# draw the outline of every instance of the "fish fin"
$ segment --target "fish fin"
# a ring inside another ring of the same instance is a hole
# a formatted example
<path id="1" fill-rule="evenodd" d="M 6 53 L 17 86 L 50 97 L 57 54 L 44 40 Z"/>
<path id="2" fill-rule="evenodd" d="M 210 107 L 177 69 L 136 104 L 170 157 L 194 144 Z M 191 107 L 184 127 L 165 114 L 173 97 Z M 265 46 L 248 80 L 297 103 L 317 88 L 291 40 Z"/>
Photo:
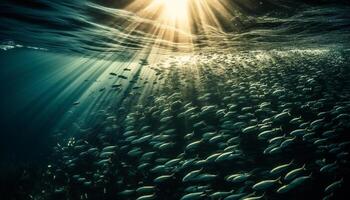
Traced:
<path id="1" fill-rule="evenodd" d="M 279 184 L 283 184 L 281 180 L 282 178 L 282 176 L 280 176 L 277 180 L 277 181 Z"/>
<path id="2" fill-rule="evenodd" d="M 209 191 L 205 191 L 199 196 L 204 197 L 206 197 L 210 195 L 206 193 L 211 192 Z"/>
<path id="3" fill-rule="evenodd" d="M 312 171 L 309 175 L 310 179 L 312 177 L 313 173 Z"/>
<path id="4" fill-rule="evenodd" d="M 265 192 L 259 197 L 262 198 L 265 196 L 266 192 Z"/>
<path id="5" fill-rule="evenodd" d="M 304 163 L 302 167 L 302 169 L 306 170 L 306 163 Z"/>
<path id="6" fill-rule="evenodd" d="M 290 165 L 294 163 L 295 161 L 296 160 L 292 159 L 289 164 Z"/>

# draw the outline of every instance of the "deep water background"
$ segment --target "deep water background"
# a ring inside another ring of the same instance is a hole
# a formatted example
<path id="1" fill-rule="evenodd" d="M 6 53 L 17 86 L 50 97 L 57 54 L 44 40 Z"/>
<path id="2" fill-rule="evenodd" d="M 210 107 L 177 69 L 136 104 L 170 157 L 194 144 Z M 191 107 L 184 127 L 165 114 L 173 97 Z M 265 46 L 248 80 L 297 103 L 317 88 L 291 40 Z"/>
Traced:
<path id="1" fill-rule="evenodd" d="M 53 100 L 60 91 L 60 85 L 66 77 L 58 76 L 61 72 L 70 68 L 68 64 L 73 59 L 66 56 L 32 50 L 22 49 L 16 49 L 12 51 L 4 51 L 0 53 L 1 64 L 0 75 L 1 84 L 0 88 L 4 93 L 1 98 L 0 110 L 1 130 L 0 151 L 1 163 L 0 161 L 1 177 L 1 183 L 10 187 L 16 185 L 23 169 L 29 167 L 32 169 L 40 168 L 42 162 L 45 162 L 45 158 L 50 152 L 50 146 L 47 139 L 48 135 L 52 128 L 61 116 L 66 112 L 67 106 L 72 104 L 72 101 L 67 94 L 61 98 L 59 102 Z M 56 64 L 53 64 L 53 59 Z"/>
<path id="2" fill-rule="evenodd" d="M 96 120 L 85 117 L 98 108 L 88 108 L 88 103 L 69 118 L 62 119 L 65 114 L 73 109 L 72 105 L 85 95 L 86 102 L 98 102 L 99 107 L 106 107 L 114 101 L 115 93 L 109 93 L 102 96 L 98 93 L 92 91 L 110 79 L 104 75 L 112 62 L 120 62 L 120 67 L 132 62 L 135 52 L 148 47 L 154 42 L 147 32 L 139 32 L 133 35 L 123 33 L 123 28 L 118 21 L 137 21 L 150 24 L 130 13 L 120 10 L 129 1 L 95 0 L 86 1 L 56 0 L 49 1 L 41 0 L 2 0 L 0 6 L 0 88 L 2 92 L 0 100 L 0 180 L 8 186 L 5 190 L 16 184 L 23 168 L 31 167 L 34 171 L 39 168 L 49 154 L 53 144 L 50 135 L 58 125 L 62 127 L 76 127 L 75 122 L 84 119 L 84 124 Z M 267 0 L 261 1 L 251 0 L 248 7 L 243 0 L 231 0 L 232 4 L 238 8 L 231 24 L 225 27 L 226 33 L 214 33 L 209 37 L 193 36 L 196 38 L 195 49 L 212 51 L 218 48 L 229 51 L 285 49 L 294 48 L 300 49 L 315 48 L 323 48 L 348 52 L 350 48 L 350 9 L 348 1 L 323 1 L 311 0 L 307 1 Z M 100 85 L 95 86 L 93 80 L 101 76 Z M 206 46 L 207 41 L 216 41 L 214 46 Z M 86 94 L 89 89 L 93 95 Z"/>

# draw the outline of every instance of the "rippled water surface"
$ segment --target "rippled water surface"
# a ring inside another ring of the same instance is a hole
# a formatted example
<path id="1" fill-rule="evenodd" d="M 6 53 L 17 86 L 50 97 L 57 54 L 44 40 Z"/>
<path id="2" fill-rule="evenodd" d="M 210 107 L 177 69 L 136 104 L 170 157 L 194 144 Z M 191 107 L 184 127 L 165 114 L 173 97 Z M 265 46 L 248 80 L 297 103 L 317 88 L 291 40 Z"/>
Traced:
<path id="1" fill-rule="evenodd" d="M 218 9 L 219 14 L 212 11 L 212 15 L 217 14 L 217 23 L 201 22 L 203 27 L 197 28 L 190 33 L 180 37 L 189 37 L 194 44 L 188 44 L 188 40 L 184 44 L 174 43 L 150 31 L 155 26 L 159 32 L 170 28 L 176 34 L 181 35 L 179 27 L 173 27 L 168 24 L 159 24 L 160 22 L 132 8 L 127 7 L 127 1 L 65 1 L 27 1 L 15 0 L 2 3 L 2 20 L 1 27 L 2 49 L 6 49 L 6 45 L 13 41 L 16 45 L 33 46 L 58 51 L 79 52 L 83 54 L 104 54 L 110 52 L 126 53 L 125 51 L 151 48 L 155 43 L 157 47 L 175 50 L 190 45 L 196 50 L 204 48 L 237 49 L 248 48 L 287 48 L 291 45 L 301 47 L 328 46 L 343 47 L 348 45 L 347 39 L 349 35 L 349 14 L 347 5 L 343 3 L 324 4 L 316 3 L 306 4 L 300 1 L 285 2 L 273 1 L 225 1 L 226 12 Z M 146 1 L 135 1 L 145 8 L 151 0 Z M 194 10 L 193 16 L 206 10 Z M 209 1 L 213 7 L 217 6 L 214 1 Z M 220 27 L 214 27 L 219 23 Z"/>

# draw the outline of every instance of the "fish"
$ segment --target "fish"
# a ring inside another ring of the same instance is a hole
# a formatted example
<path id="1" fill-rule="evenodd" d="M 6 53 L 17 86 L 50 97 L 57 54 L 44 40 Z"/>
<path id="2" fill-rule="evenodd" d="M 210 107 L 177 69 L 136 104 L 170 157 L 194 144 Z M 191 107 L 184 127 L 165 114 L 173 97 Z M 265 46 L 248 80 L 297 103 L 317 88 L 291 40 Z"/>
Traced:
<path id="1" fill-rule="evenodd" d="M 287 198 L 295 190 L 295 198 L 307 198 L 298 191 L 305 187 L 313 196 L 331 198 L 338 196 L 338 188 L 342 187 L 345 168 L 349 163 L 349 154 L 347 150 L 350 145 L 345 134 L 348 129 L 350 102 L 347 90 L 339 89 L 341 85 L 348 85 L 335 78 L 335 74 L 340 73 L 339 62 L 345 62 L 340 58 L 329 56 L 326 60 L 333 61 L 327 65 L 323 65 L 317 52 L 322 50 L 309 50 L 315 53 L 305 55 L 302 50 L 294 50 L 299 53 L 279 51 L 239 54 L 212 53 L 212 55 L 194 55 L 191 62 L 176 61 L 176 56 L 169 62 L 152 63 L 146 68 L 141 68 L 140 75 L 126 76 L 128 70 L 122 70 L 125 74 L 119 80 L 128 79 L 129 86 L 118 82 L 111 87 L 127 90 L 123 93 L 118 93 L 115 104 L 103 110 L 89 113 L 89 118 L 96 119 L 96 123 L 89 124 L 82 134 L 70 133 L 68 128 L 54 143 L 51 167 L 46 169 L 47 173 L 42 175 L 46 183 L 52 183 L 52 187 L 43 187 L 49 196 L 56 189 L 71 198 L 70 194 L 65 192 L 65 188 L 74 188 L 74 194 L 84 199 L 95 197 L 103 199 L 113 194 L 120 199 L 182 199 L 186 200 L 199 199 L 222 199 L 226 200 L 239 199 L 264 199 Z M 314 190 L 311 183 L 319 183 L 323 186 L 324 190 Z M 101 192 L 92 195 L 91 191 L 93 187 L 100 188 Z M 141 79 L 157 85 L 140 85 Z M 296 56 L 298 60 L 288 60 L 289 54 Z M 264 58 L 264 62 L 256 61 L 255 56 Z M 104 107 L 96 103 L 91 109 Z M 105 103 L 108 99 L 102 98 Z"/>
<path id="2" fill-rule="evenodd" d="M 203 198 L 205 195 L 205 193 L 201 192 L 193 192 L 195 193 L 190 193 L 183 196 L 182 197 L 180 200 L 197 200 Z"/>
<path id="3" fill-rule="evenodd" d="M 198 140 L 200 141 L 195 141 L 187 145 L 185 149 L 188 151 L 194 150 L 198 148 L 203 142 L 202 140 Z"/>
<path id="4" fill-rule="evenodd" d="M 156 178 L 154 180 L 155 183 L 162 183 L 168 181 L 168 180 L 173 178 L 174 175 L 173 174 L 171 175 L 163 175 Z"/>
<path id="5" fill-rule="evenodd" d="M 246 134 L 250 134 L 256 132 L 258 130 L 258 126 L 254 125 L 252 126 L 250 126 L 242 129 L 242 133 Z"/>
<path id="6" fill-rule="evenodd" d="M 290 114 L 288 110 L 287 112 L 283 112 L 278 114 L 274 116 L 273 120 L 276 122 L 281 121 L 290 117 Z"/>
<path id="7" fill-rule="evenodd" d="M 335 168 L 336 166 L 337 168 L 337 161 L 333 162 L 335 163 L 331 163 L 327 164 L 320 168 L 320 172 L 328 172 Z"/>
<path id="8" fill-rule="evenodd" d="M 265 195 L 266 194 L 263 194 L 259 196 L 255 196 L 254 197 L 255 193 L 251 193 L 253 194 L 250 194 L 246 196 L 241 198 L 243 200 L 256 200 L 263 199 Z"/>
<path id="9" fill-rule="evenodd" d="M 123 75 L 118 75 L 118 78 L 124 79 L 128 79 L 129 78 Z"/>
<path id="10" fill-rule="evenodd" d="M 232 194 L 224 198 L 223 200 L 237 200 L 242 198 L 243 197 L 247 195 L 247 193 L 239 193 L 237 194 Z"/>
<path id="11" fill-rule="evenodd" d="M 216 174 L 212 174 L 204 173 L 206 174 L 201 174 L 197 176 L 192 180 L 202 182 L 206 182 L 210 181 L 209 182 L 214 180 L 218 177 L 217 176 Z"/>
<path id="12" fill-rule="evenodd" d="M 281 143 L 280 146 L 282 148 L 286 148 L 290 146 L 291 144 L 295 143 L 296 139 L 296 137 L 292 137 L 294 138 L 288 138 Z"/>
<path id="13" fill-rule="evenodd" d="M 276 167 L 271 170 L 270 169 L 270 174 L 275 175 L 281 174 L 281 173 L 285 171 L 293 164 L 294 160 L 290 161 L 289 163 L 280 165 Z"/>
<path id="14" fill-rule="evenodd" d="M 226 197 L 234 192 L 234 190 L 230 190 L 232 191 L 223 192 L 225 191 L 215 192 L 209 195 L 210 198 L 213 199 L 221 199 Z"/>
<path id="15" fill-rule="evenodd" d="M 304 129 L 297 129 L 295 130 L 294 130 L 291 132 L 290 133 L 291 136 L 302 136 L 306 134 L 308 132 Z"/>
<path id="16" fill-rule="evenodd" d="M 198 176 L 199 176 L 202 171 L 202 169 L 198 169 L 200 170 L 194 170 L 190 172 L 183 177 L 182 182 L 187 182 L 192 181 Z"/>
<path id="17" fill-rule="evenodd" d="M 143 194 L 152 193 L 154 192 L 156 188 L 153 186 L 143 186 L 136 189 L 137 194 L 138 193 Z"/>
<path id="18" fill-rule="evenodd" d="M 337 189 L 341 187 L 344 181 L 344 180 L 342 177 L 341 179 L 332 183 L 325 188 L 324 192 L 327 193 L 331 193 L 335 191 Z"/>
<path id="19" fill-rule="evenodd" d="M 258 136 L 259 139 L 263 139 L 270 138 L 276 135 L 280 130 L 281 129 L 271 129 L 273 130 L 268 130 L 261 132 Z"/>
<path id="20" fill-rule="evenodd" d="M 306 181 L 311 179 L 312 175 L 312 172 L 310 175 L 306 176 L 301 176 L 296 178 L 289 183 L 290 184 L 284 185 L 277 190 L 277 193 L 284 193 L 288 192 L 293 189 L 301 185 Z"/>
<path id="21" fill-rule="evenodd" d="M 281 177 L 277 178 L 279 179 L 271 180 L 267 180 L 261 181 L 255 184 L 254 184 L 252 188 L 255 190 L 260 191 L 264 191 L 274 186 L 278 183 L 280 183 L 280 181 Z"/>
<path id="22" fill-rule="evenodd" d="M 149 194 L 151 195 L 146 195 L 138 197 L 136 200 L 152 200 L 156 198 L 155 194 Z"/>
<path id="23" fill-rule="evenodd" d="M 247 181 L 251 176 L 251 174 L 249 173 L 243 173 L 241 174 L 235 174 L 231 175 L 226 178 L 226 181 L 237 183 L 239 183 Z"/>
<path id="24" fill-rule="evenodd" d="M 305 171 L 306 171 L 306 164 L 303 164 L 303 166 L 299 168 L 294 169 L 287 173 L 284 178 L 285 181 L 290 181 L 301 174 Z"/>

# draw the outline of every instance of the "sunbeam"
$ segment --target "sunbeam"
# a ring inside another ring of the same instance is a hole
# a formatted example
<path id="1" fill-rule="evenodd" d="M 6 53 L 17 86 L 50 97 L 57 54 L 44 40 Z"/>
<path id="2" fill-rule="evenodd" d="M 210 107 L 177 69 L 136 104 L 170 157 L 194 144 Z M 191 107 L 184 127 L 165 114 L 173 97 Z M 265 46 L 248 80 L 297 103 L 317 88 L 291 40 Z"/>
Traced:
<path id="1" fill-rule="evenodd" d="M 307 199 L 342 199 L 350 194 L 346 187 L 350 180 L 350 140 L 349 136 L 350 128 L 350 6 L 335 3 L 342 0 L 69 0 L 50 1 L 44 0 L 5 0 L 1 2 L 0 23 L 0 135 L 0 200 L 152 200 Z"/>
<path id="2" fill-rule="evenodd" d="M 146 21 L 136 21 L 125 25 L 125 29 L 128 30 L 130 35 L 139 30 L 143 31 L 150 35 L 150 37 L 155 39 L 154 43 L 147 46 L 146 48 L 150 48 L 171 47 L 179 52 L 188 51 L 194 51 L 195 41 L 201 40 L 197 38 L 211 38 L 214 33 L 221 33 L 224 22 L 226 27 L 232 17 L 231 10 L 225 8 L 225 4 L 218 1 L 206 0 L 157 0 L 147 1 L 137 0 L 125 7 L 125 10 L 130 11 L 142 19 L 146 19 L 154 22 L 147 25 Z"/>
<path id="3" fill-rule="evenodd" d="M 188 20 L 188 15 L 189 1 L 191 0 L 154 0 L 154 6 L 159 7 L 163 8 L 162 9 L 160 17 L 161 20 L 165 20 L 174 21 L 178 23 L 184 22 L 184 21 Z"/>

